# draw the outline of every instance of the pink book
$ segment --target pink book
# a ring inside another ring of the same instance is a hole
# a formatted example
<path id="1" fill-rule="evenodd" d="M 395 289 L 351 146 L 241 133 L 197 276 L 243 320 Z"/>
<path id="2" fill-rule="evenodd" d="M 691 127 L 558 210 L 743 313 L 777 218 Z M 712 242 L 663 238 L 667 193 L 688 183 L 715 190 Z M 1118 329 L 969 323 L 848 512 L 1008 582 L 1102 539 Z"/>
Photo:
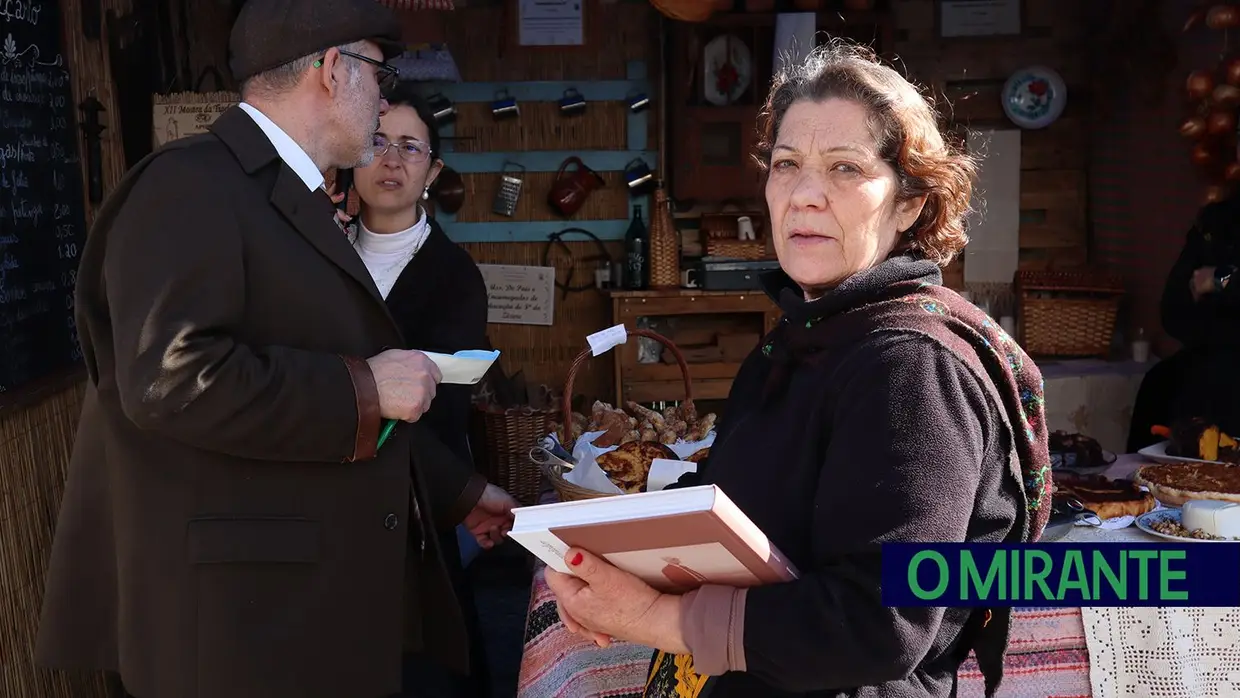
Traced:
<path id="1" fill-rule="evenodd" d="M 694 487 L 519 508 L 515 510 L 515 522 L 509 535 L 556 571 L 572 574 L 563 559 L 570 545 L 585 549 L 640 577 L 656 589 L 667 592 L 685 592 L 707 583 L 746 587 L 789 581 L 798 578 L 794 567 L 716 485 Z"/>

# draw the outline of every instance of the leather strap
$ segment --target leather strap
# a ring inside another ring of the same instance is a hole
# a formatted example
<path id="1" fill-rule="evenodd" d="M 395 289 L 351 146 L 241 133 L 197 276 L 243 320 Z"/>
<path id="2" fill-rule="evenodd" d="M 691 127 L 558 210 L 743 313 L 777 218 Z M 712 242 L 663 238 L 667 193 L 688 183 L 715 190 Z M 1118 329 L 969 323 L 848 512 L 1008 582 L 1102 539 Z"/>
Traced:
<path id="1" fill-rule="evenodd" d="M 380 406 L 377 385 L 369 366 L 364 360 L 353 357 L 341 356 L 350 376 L 355 392 L 358 421 L 354 449 L 351 456 L 344 459 L 345 463 L 368 460 L 374 458 L 377 452 L 378 442 L 381 427 Z"/>

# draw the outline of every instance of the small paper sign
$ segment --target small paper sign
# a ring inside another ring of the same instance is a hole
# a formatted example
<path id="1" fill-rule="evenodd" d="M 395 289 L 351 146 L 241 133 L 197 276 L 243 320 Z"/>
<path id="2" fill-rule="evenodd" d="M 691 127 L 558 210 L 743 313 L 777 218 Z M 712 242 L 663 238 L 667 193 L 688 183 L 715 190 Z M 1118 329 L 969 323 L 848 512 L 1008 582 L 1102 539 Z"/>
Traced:
<path id="1" fill-rule="evenodd" d="M 555 276 L 555 267 L 518 266 L 514 265 L 483 265 L 478 265 L 487 285 L 488 299 L 488 322 L 494 324 L 552 325 L 554 320 Z"/>
<path id="2" fill-rule="evenodd" d="M 610 350 L 619 345 L 627 342 L 627 332 L 624 324 L 620 324 L 592 334 L 587 337 L 587 341 L 591 349 L 593 356 L 598 356 Z"/>

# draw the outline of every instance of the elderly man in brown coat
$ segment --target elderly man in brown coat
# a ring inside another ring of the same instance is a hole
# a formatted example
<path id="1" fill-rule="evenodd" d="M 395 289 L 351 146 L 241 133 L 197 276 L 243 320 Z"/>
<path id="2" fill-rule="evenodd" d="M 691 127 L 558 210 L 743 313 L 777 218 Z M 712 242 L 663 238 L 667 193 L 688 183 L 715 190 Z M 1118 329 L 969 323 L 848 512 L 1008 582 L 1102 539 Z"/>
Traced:
<path id="1" fill-rule="evenodd" d="M 415 423 L 433 398 L 440 373 L 423 353 L 408 351 L 366 269 L 337 226 L 321 171 L 367 163 L 383 102 L 380 88 L 396 74 L 384 61 L 401 51 L 399 27 L 390 11 L 373 0 L 251 0 L 238 18 L 231 37 L 232 69 L 242 83 L 243 104 L 221 115 L 209 133 L 173 142 L 133 168 L 102 209 L 85 248 L 77 285 L 78 318 L 89 380 L 52 554 L 36 657 L 45 666 L 116 671 L 136 698 L 380 698 L 400 691 L 402 651 L 424 651 L 443 665 L 463 670 L 469 659 L 464 627 L 434 534 L 464 522 L 486 545 L 502 536 L 514 503 Z M 380 449 L 377 443 L 383 417 L 402 422 Z"/>

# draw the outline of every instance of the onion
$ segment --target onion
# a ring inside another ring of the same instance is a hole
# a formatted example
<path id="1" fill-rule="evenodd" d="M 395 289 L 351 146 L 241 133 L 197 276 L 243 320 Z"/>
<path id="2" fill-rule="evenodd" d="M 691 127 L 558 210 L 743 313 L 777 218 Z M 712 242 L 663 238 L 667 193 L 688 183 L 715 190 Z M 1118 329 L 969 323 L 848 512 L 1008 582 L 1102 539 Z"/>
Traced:
<path id="1" fill-rule="evenodd" d="M 1220 111 L 1212 111 L 1207 118 L 1207 129 L 1208 133 L 1214 136 L 1222 136 L 1234 132 L 1236 128 L 1236 114 L 1232 111 Z"/>
<path id="2" fill-rule="evenodd" d="M 1190 156 L 1193 163 L 1200 166 L 1207 166 L 1214 162 L 1215 158 L 1215 154 L 1205 145 L 1199 143 L 1193 147 Z"/>
<path id="3" fill-rule="evenodd" d="M 1227 189 L 1220 185 L 1210 185 L 1206 187 L 1204 202 L 1206 204 L 1216 203 L 1226 198 L 1227 194 Z"/>
<path id="4" fill-rule="evenodd" d="M 1231 182 L 1240 181 L 1240 162 L 1231 162 L 1226 167 L 1224 171 L 1224 177 L 1226 180 Z"/>
<path id="5" fill-rule="evenodd" d="M 1223 65 L 1221 71 L 1225 82 L 1232 85 L 1240 86 L 1240 57 L 1227 60 Z"/>
<path id="6" fill-rule="evenodd" d="M 1240 11 L 1234 6 L 1225 4 L 1221 4 L 1210 7 L 1206 15 L 1205 21 L 1207 26 L 1212 29 L 1228 29 L 1240 27 Z"/>
<path id="7" fill-rule="evenodd" d="M 1192 139 L 1197 139 L 1205 134 L 1207 125 L 1205 119 L 1199 116 L 1186 119 L 1180 126 L 1180 132 L 1184 137 Z"/>
<path id="8" fill-rule="evenodd" d="M 1225 83 L 1216 86 L 1212 93 L 1212 101 L 1219 106 L 1233 109 L 1240 104 L 1240 87 L 1230 84 Z"/>
<path id="9" fill-rule="evenodd" d="M 1202 70 L 1194 71 L 1187 77 L 1186 88 L 1189 97 L 1195 100 L 1199 100 L 1204 99 L 1211 94 L 1214 88 L 1214 80 L 1210 73 Z"/>

